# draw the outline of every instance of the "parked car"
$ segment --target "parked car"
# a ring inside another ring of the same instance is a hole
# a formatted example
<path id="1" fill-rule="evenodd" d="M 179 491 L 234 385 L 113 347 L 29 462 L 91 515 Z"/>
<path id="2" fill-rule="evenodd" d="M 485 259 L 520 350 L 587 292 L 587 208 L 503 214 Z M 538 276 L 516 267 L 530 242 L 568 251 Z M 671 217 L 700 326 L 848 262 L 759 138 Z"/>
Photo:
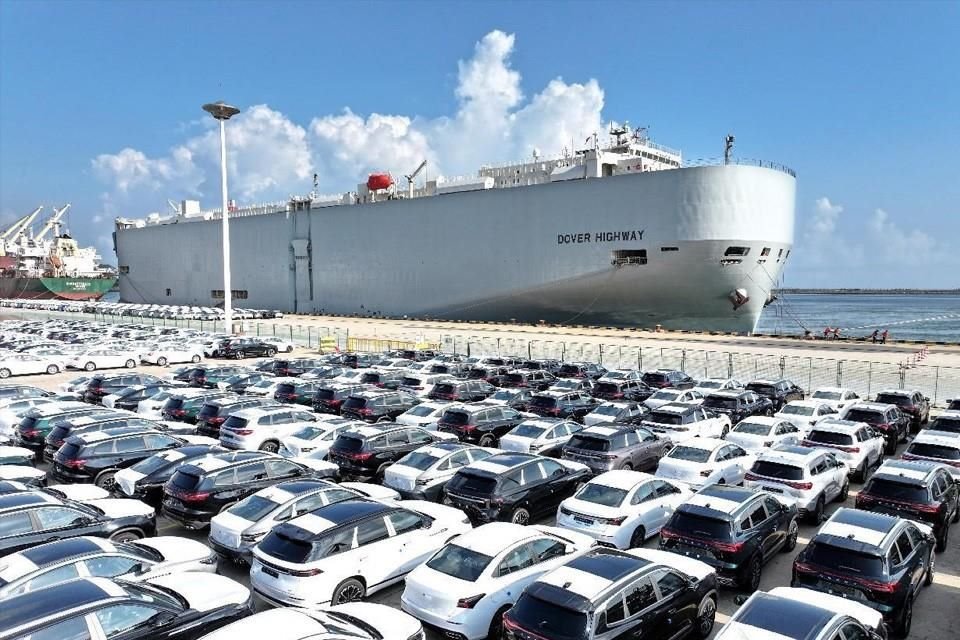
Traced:
<path id="1" fill-rule="evenodd" d="M 658 534 L 678 505 L 684 503 L 693 493 L 684 483 L 656 477 L 642 472 L 626 470 L 616 470 L 603 473 L 593 478 L 560 504 L 556 516 L 557 525 L 592 537 L 602 545 L 626 550 L 642 546 L 646 540 Z"/>
<path id="2" fill-rule="evenodd" d="M 368 479 L 382 479 L 387 468 L 392 464 L 410 452 L 426 445 L 446 441 L 454 441 L 455 437 L 448 434 L 392 423 L 381 423 L 376 425 L 363 426 L 340 433 L 329 450 L 328 459 L 339 467 L 340 475 L 345 478 Z"/>
<path id="3" fill-rule="evenodd" d="M 419 426 L 431 430 L 436 429 L 437 424 L 441 418 L 444 411 L 452 405 L 448 402 L 426 401 L 414 406 L 395 418 L 395 423 L 413 426 Z"/>
<path id="4" fill-rule="evenodd" d="M 374 638 L 386 640 L 404 640 L 417 639 L 423 636 L 422 625 L 415 618 L 387 605 L 361 602 L 351 602 L 318 610 L 286 608 L 269 609 L 228 625 L 203 636 L 201 640 L 235 640 L 246 637 L 252 638 L 269 637 L 273 640 L 313 640 L 336 637 L 355 638 Z"/>
<path id="5" fill-rule="evenodd" d="M 903 413 L 908 415 L 910 419 L 911 432 L 916 433 L 924 425 L 929 422 L 931 405 L 930 399 L 918 390 L 903 390 L 894 389 L 879 392 L 875 398 L 875 402 L 879 403 L 896 405 Z"/>
<path id="6" fill-rule="evenodd" d="M 447 544 L 432 557 L 407 575 L 400 603 L 402 610 L 462 640 L 485 640 L 489 638 L 501 638 L 503 614 L 514 604 L 524 588 L 543 575 L 589 549 L 594 540 L 584 535 L 551 527 L 518 525 L 498 522 L 489 523 L 463 534 Z"/>
<path id="7" fill-rule="evenodd" d="M 705 396 L 717 391 L 734 390 L 743 389 L 744 385 L 740 380 L 733 378 L 713 378 L 697 379 L 694 389 Z"/>
<path id="8" fill-rule="evenodd" d="M 954 477 L 960 481 L 960 434 L 925 429 L 920 432 L 910 443 L 901 457 L 906 460 L 927 460 L 948 465 Z"/>
<path id="9" fill-rule="evenodd" d="M 698 404 L 702 402 L 703 397 L 700 393 L 693 389 L 665 388 L 656 391 L 642 402 L 647 408 L 652 410 L 668 404 L 678 403 L 689 404 Z"/>
<path id="10" fill-rule="evenodd" d="M 956 410 L 948 410 L 942 412 L 927 425 L 927 429 L 935 431 L 960 434 L 960 411 Z"/>
<path id="11" fill-rule="evenodd" d="M 214 357 L 225 358 L 232 358 L 241 359 L 253 356 L 256 357 L 271 357 L 275 356 L 278 350 L 276 346 L 272 344 L 256 338 L 234 338 L 221 342 L 214 353 Z"/>
<path id="12" fill-rule="evenodd" d="M 221 426 L 231 415 L 242 410 L 250 408 L 280 406 L 274 400 L 262 398 L 228 395 L 204 402 L 197 414 L 196 423 L 197 434 L 213 438 L 219 439 Z"/>
<path id="13" fill-rule="evenodd" d="M 303 406 L 312 407 L 315 393 L 320 387 L 322 383 L 312 380 L 304 380 L 299 378 L 294 381 L 285 382 L 278 385 L 272 399 L 282 403 L 297 404 Z"/>
<path id="14" fill-rule="evenodd" d="M 787 445 L 781 445 L 760 453 L 743 480 L 745 487 L 785 496 L 795 501 L 800 515 L 809 519 L 812 524 L 817 525 L 822 522 L 826 505 L 834 500 L 841 503 L 847 499 L 849 491 L 849 467 L 837 458 L 834 452 Z"/>
<path id="15" fill-rule="evenodd" d="M 537 418 L 523 421 L 499 439 L 498 447 L 503 450 L 525 453 L 534 453 L 545 456 L 557 458 L 561 456 L 563 447 L 567 444 L 571 437 L 583 429 L 582 425 L 571 420 L 565 420 L 561 418 Z"/>
<path id="16" fill-rule="evenodd" d="M 163 486 L 180 466 L 191 463 L 202 458 L 228 452 L 218 445 L 186 445 L 157 453 L 127 468 L 118 471 L 114 477 L 114 484 L 111 493 L 114 497 L 138 499 L 159 510 L 163 499 Z"/>
<path id="17" fill-rule="evenodd" d="M 180 345 L 168 345 L 150 350 L 142 356 L 141 361 L 145 363 L 152 363 L 162 367 L 172 363 L 183 363 L 187 362 L 198 363 L 204 358 L 203 348 L 199 345 L 182 344 Z"/>
<path id="18" fill-rule="evenodd" d="M 135 368 L 139 363 L 139 357 L 135 352 L 108 348 L 101 348 L 84 352 L 73 357 L 66 361 L 66 367 L 91 371 L 99 369 L 112 368 Z"/>
<path id="19" fill-rule="evenodd" d="M 455 442 L 438 442 L 422 446 L 406 455 L 385 469 L 383 480 L 385 486 L 397 491 L 402 498 L 438 502 L 442 501 L 446 484 L 456 471 L 463 467 L 491 456 L 496 450 Z"/>
<path id="20" fill-rule="evenodd" d="M 625 470 L 640 470 L 655 469 L 659 461 L 673 445 L 669 440 L 661 438 L 647 428 L 609 424 L 601 424 L 586 428 L 573 436 L 563 449 L 562 454 L 563 459 L 586 465 L 594 475 L 616 469 Z"/>
<path id="21" fill-rule="evenodd" d="M 39 355 L 24 353 L 12 355 L 0 356 L 0 379 L 5 379 L 15 375 L 30 375 L 44 373 L 52 375 L 56 374 L 67 367 L 67 363 L 64 357 L 49 355 Z"/>
<path id="22" fill-rule="evenodd" d="M 698 437 L 725 438 L 731 427 L 730 419 L 724 415 L 715 415 L 699 406 L 680 403 L 671 403 L 659 407 L 646 416 L 640 424 L 662 438 L 675 443 L 683 442 Z"/>
<path id="23" fill-rule="evenodd" d="M 793 423 L 805 434 L 822 420 L 828 417 L 841 417 L 835 409 L 828 403 L 811 400 L 800 400 L 786 403 L 774 416 L 780 419 L 787 420 Z"/>
<path id="24" fill-rule="evenodd" d="M 340 414 L 344 403 L 350 396 L 371 389 L 369 385 L 357 383 L 338 383 L 330 381 L 325 381 L 315 389 L 312 401 L 313 410 L 318 413 Z"/>
<path id="25" fill-rule="evenodd" d="M 896 453 L 898 443 L 906 441 L 909 431 L 909 418 L 901 412 L 899 408 L 893 405 L 874 403 L 860 402 L 848 407 L 844 419 L 855 422 L 864 422 L 883 433 L 886 445 L 884 451 L 885 455 L 892 455 Z"/>
<path id="26" fill-rule="evenodd" d="M 611 380 L 602 378 L 592 387 L 591 394 L 596 399 L 611 401 L 633 401 L 642 402 L 654 394 L 656 390 L 648 386 L 639 379 L 633 379 Z"/>
<path id="27" fill-rule="evenodd" d="M 500 387 L 530 389 L 534 391 L 542 391 L 548 389 L 556 380 L 556 376 L 544 369 L 518 369 L 511 370 L 501 377 L 500 382 Z"/>
<path id="28" fill-rule="evenodd" d="M 472 522 L 480 523 L 505 520 L 518 524 L 528 524 L 531 520 L 553 513 L 561 501 L 572 494 L 578 485 L 590 478 L 589 468 L 584 465 L 564 460 L 560 461 L 530 454 L 502 453 L 461 468 L 447 484 L 445 490 L 446 502 L 464 511 Z"/>
<path id="29" fill-rule="evenodd" d="M 935 541 L 930 527 L 903 518 L 842 507 L 823 525 L 794 561 L 791 586 L 836 593 L 870 606 L 880 612 L 897 635 L 905 638 L 911 629 L 914 602 L 922 587 L 933 583 Z"/>
<path id="30" fill-rule="evenodd" d="M 660 460 L 656 472 L 657 477 L 671 479 L 684 482 L 695 490 L 709 484 L 723 484 L 738 485 L 742 483 L 745 475 L 756 459 L 756 454 L 749 453 L 741 447 L 725 440 L 710 438 L 693 438 L 676 445 Z"/>
<path id="31" fill-rule="evenodd" d="M 232 396 L 233 394 L 222 391 L 197 390 L 201 392 L 186 393 L 179 391 L 171 394 L 164 403 L 160 413 L 163 420 L 183 422 L 190 424 L 195 424 L 201 410 L 205 404 L 211 401 Z"/>
<path id="32" fill-rule="evenodd" d="M 104 407 L 130 411 L 136 411 L 141 401 L 153 397 L 166 390 L 180 388 L 169 381 L 165 381 L 140 385 L 133 385 L 124 388 L 114 393 L 107 395 L 102 398 L 102 403 Z"/>
<path id="33" fill-rule="evenodd" d="M 376 389 L 367 391 L 361 391 L 349 396 L 341 406 L 341 415 L 348 418 L 370 422 L 390 421 L 399 416 L 421 402 L 419 398 L 407 392 L 383 389 Z"/>
<path id="34" fill-rule="evenodd" d="M 726 415 L 730 420 L 731 424 L 736 424 L 752 416 L 773 416 L 773 405 L 769 398 L 760 395 L 753 391 L 741 390 L 713 391 L 704 397 L 701 406 L 715 414 Z"/>
<path id="35" fill-rule="evenodd" d="M 363 425 L 362 421 L 333 417 L 325 420 L 320 420 L 305 425 L 291 435 L 282 439 L 279 452 L 282 456 L 290 458 L 313 458 L 322 460 L 326 459 L 331 447 L 340 433 Z"/>
<path id="36" fill-rule="evenodd" d="M 599 401 L 582 391 L 560 391 L 551 389 L 547 391 L 538 393 L 531 398 L 528 409 L 532 413 L 547 417 L 565 418 L 579 421 L 596 407 Z"/>
<path id="37" fill-rule="evenodd" d="M 700 490 L 684 503 L 677 507 L 667 524 L 660 532 L 659 548 L 702 561 L 715 569 L 719 583 L 753 593 L 759 588 L 763 567 L 780 552 L 791 552 L 796 546 L 799 530 L 797 508 L 792 502 L 781 500 L 777 494 L 752 489 L 720 485 L 709 485 Z"/>
<path id="38" fill-rule="evenodd" d="M 753 416 L 738 423 L 723 438 L 738 445 L 750 451 L 756 451 L 784 444 L 791 445 L 800 444 L 802 437 L 801 430 L 792 423 L 777 418 L 760 416 Z"/>
<path id="39" fill-rule="evenodd" d="M 783 406 L 789 402 L 803 400 L 805 396 L 803 390 L 798 386 L 789 380 L 784 379 L 776 380 L 770 380 L 760 379 L 749 382 L 745 389 L 755 392 L 768 398 L 772 401 L 774 413 L 780 411 Z"/>
<path id="40" fill-rule="evenodd" d="M 670 388 L 677 389 L 693 389 L 696 385 L 696 381 L 684 372 L 680 371 L 665 369 L 657 369 L 645 372 L 642 377 L 642 381 L 651 388 L 658 389 Z"/>
<path id="41" fill-rule="evenodd" d="M 250 575 L 251 585 L 260 599 L 279 606 L 293 605 L 312 608 L 328 604 L 339 604 L 355 601 L 402 580 L 413 569 L 432 556 L 451 539 L 471 528 L 463 513 L 450 507 L 422 501 L 394 504 L 362 499 L 354 499 L 335 503 L 280 524 L 271 531 L 255 549 Z"/>
<path id="42" fill-rule="evenodd" d="M 587 426 L 611 422 L 623 424 L 639 424 L 650 412 L 648 408 L 636 402 L 606 402 L 596 406 L 583 417 L 583 424 Z"/>
<path id="43" fill-rule="evenodd" d="M 317 421 L 316 415 L 304 409 L 289 405 L 263 406 L 243 409 L 230 415 L 220 428 L 220 443 L 228 449 L 260 450 L 276 454 L 279 450 L 281 441 L 303 427 Z"/>
<path id="44" fill-rule="evenodd" d="M 837 457 L 846 464 L 852 477 L 859 482 L 865 482 L 869 471 L 882 463 L 885 444 L 884 435 L 867 424 L 828 417 L 815 426 L 804 438 L 801 444 L 806 447 L 832 450 Z"/>
<path id="45" fill-rule="evenodd" d="M 500 439 L 524 420 L 524 416 L 514 409 L 482 403 L 475 404 L 457 404 L 446 408 L 436 426 L 439 432 L 452 434 L 462 442 L 472 443 L 487 447 L 497 447 Z"/>
<path id="46" fill-rule="evenodd" d="M 853 404 L 860 401 L 860 397 L 853 389 L 842 387 L 822 387 L 817 389 L 811 394 L 810 399 L 825 402 L 829 404 L 840 413 L 842 418 L 845 409 Z"/>
<path id="47" fill-rule="evenodd" d="M 454 380 L 450 379 L 436 383 L 426 397 L 432 400 L 443 400 L 461 402 L 473 402 L 485 399 L 496 391 L 496 387 L 483 380 Z"/>
<path id="48" fill-rule="evenodd" d="M 127 373 L 123 374 L 97 374 L 92 377 L 83 391 L 82 400 L 92 404 L 101 404 L 104 397 L 118 392 L 133 385 L 146 385 L 167 382 L 153 375 L 140 373 Z"/>
<path id="49" fill-rule="evenodd" d="M 595 380 L 607 373 L 607 369 L 604 367 L 595 363 L 585 362 L 572 362 L 564 363 L 556 372 L 557 378 L 587 378 Z"/>

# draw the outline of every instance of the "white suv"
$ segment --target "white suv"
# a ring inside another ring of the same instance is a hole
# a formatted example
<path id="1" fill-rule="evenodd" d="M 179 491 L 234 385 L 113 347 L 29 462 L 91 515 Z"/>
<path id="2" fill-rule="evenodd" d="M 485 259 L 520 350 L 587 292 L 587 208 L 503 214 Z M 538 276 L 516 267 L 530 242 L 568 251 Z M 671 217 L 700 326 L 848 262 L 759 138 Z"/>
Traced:
<path id="1" fill-rule="evenodd" d="M 526 526 L 495 521 L 465 533 L 448 544 L 424 564 L 420 565 L 407 576 L 405 589 L 401 597 L 402 610 L 444 631 L 446 636 L 463 640 L 478 640 L 501 637 L 503 613 L 512 606 L 526 587 L 543 575 L 594 545 L 594 539 L 580 533 L 544 526 Z"/>
<path id="2" fill-rule="evenodd" d="M 830 449 L 837 457 L 846 463 L 855 481 L 864 483 L 870 469 L 879 465 L 882 461 L 885 444 L 884 436 L 866 423 L 844 420 L 837 418 L 825 418 L 812 428 L 801 444 L 806 447 Z"/>
<path id="3" fill-rule="evenodd" d="M 731 425 L 729 417 L 725 415 L 717 416 L 697 405 L 682 403 L 671 403 L 659 407 L 646 416 L 641 424 L 657 434 L 660 438 L 668 440 L 673 443 L 683 442 L 695 437 L 703 437 L 722 438 L 729 432 Z"/>
<path id="4" fill-rule="evenodd" d="M 317 421 L 317 416 L 309 411 L 289 405 L 278 406 L 257 407 L 241 410 L 228 417 L 221 427 L 220 436 L 220 443 L 229 449 L 260 450 L 275 453 L 279 452 L 281 440 L 292 435 L 308 424 Z"/>
<path id="5" fill-rule="evenodd" d="M 845 413 L 845 409 L 860 401 L 860 396 L 852 389 L 840 387 L 822 387 L 815 390 L 809 399 L 828 403 L 841 414 L 841 418 Z"/>
<path id="6" fill-rule="evenodd" d="M 842 502 L 847 499 L 849 488 L 849 468 L 832 452 L 798 446 L 782 445 L 760 453 L 744 480 L 744 487 L 768 491 L 795 500 L 800 514 L 809 518 L 812 523 L 819 525 L 823 518 L 826 503 L 835 500 Z"/>

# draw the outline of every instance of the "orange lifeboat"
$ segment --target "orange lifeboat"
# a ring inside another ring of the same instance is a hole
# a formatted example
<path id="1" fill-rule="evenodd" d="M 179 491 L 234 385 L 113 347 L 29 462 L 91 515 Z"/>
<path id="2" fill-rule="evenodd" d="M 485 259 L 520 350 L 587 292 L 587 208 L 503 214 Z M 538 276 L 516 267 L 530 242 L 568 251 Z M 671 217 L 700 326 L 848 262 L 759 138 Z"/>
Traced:
<path id="1" fill-rule="evenodd" d="M 367 187 L 370 191 L 375 191 L 387 189 L 395 183 L 391 175 L 387 173 L 375 173 L 368 176 Z"/>

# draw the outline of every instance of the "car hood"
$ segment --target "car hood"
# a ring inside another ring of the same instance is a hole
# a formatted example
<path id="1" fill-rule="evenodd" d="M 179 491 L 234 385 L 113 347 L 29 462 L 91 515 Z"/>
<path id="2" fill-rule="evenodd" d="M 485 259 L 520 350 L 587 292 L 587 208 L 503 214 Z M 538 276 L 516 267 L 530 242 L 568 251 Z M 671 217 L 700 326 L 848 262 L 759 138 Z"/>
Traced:
<path id="1" fill-rule="evenodd" d="M 661 477 L 681 479 L 700 478 L 699 474 L 703 470 L 716 471 L 717 467 L 708 463 L 701 463 L 664 457 L 660 459 L 657 470 L 656 475 Z"/>
<path id="2" fill-rule="evenodd" d="M 12 480 L 30 483 L 46 476 L 44 471 L 31 467 L 23 465 L 0 465 L 0 480 Z"/>
<path id="3" fill-rule="evenodd" d="M 333 463 L 309 457 L 295 457 L 291 459 L 311 469 L 315 475 L 322 477 L 336 477 L 339 473 L 339 466 Z"/>
<path id="4" fill-rule="evenodd" d="M 102 499 L 87 501 L 90 505 L 104 512 L 107 517 L 116 518 L 134 516 L 154 516 L 154 508 L 138 500 L 130 499 Z"/>
<path id="5" fill-rule="evenodd" d="M 151 579 L 150 583 L 167 588 L 181 595 L 188 603 L 191 609 L 201 612 L 207 612 L 221 607 L 244 604 L 250 597 L 249 589 L 237 582 L 222 575 L 199 573 L 190 573 L 188 577 L 183 574 L 174 574 Z"/>
<path id="6" fill-rule="evenodd" d="M 337 612 L 360 619 L 374 627 L 383 638 L 410 638 L 422 630 L 422 625 L 417 619 L 395 608 L 386 605 L 364 602 L 351 602 L 330 607 L 326 610 L 333 612 Z"/>
<path id="7" fill-rule="evenodd" d="M 667 551 L 641 548 L 627 550 L 627 553 L 652 562 L 676 568 L 690 576 L 700 580 L 702 580 L 715 573 L 714 569 L 705 563 L 691 558 Z"/>
<path id="8" fill-rule="evenodd" d="M 420 469 L 399 464 L 394 464 L 387 467 L 384 473 L 384 483 L 389 486 L 395 487 L 406 490 L 412 490 L 416 479 L 423 473 Z"/>
<path id="9" fill-rule="evenodd" d="M 208 546 L 198 541 L 187 538 L 175 536 L 158 536 L 137 541 L 137 544 L 154 549 L 162 555 L 165 562 L 178 563 L 199 560 L 209 557 L 212 552 Z"/>
<path id="10" fill-rule="evenodd" d="M 579 514 L 600 518 L 615 518 L 623 516 L 627 513 L 619 507 L 611 507 L 581 500 L 574 497 L 562 501 L 561 506 Z"/>
<path id="11" fill-rule="evenodd" d="M 50 485 L 46 488 L 59 493 L 69 499 L 83 502 L 106 499 L 110 497 L 110 493 L 106 490 L 91 484 L 60 484 L 56 485 Z"/>
<path id="12" fill-rule="evenodd" d="M 499 442 L 499 448 L 507 451 L 520 452 L 524 453 L 529 452 L 531 444 L 536 440 L 532 438 L 508 434 L 502 437 Z"/>
<path id="13" fill-rule="evenodd" d="M 180 436 L 186 441 L 191 444 L 198 445 L 209 445 L 213 446 L 219 444 L 219 440 L 204 436 L 185 434 Z M 185 423 L 175 423 L 182 425 Z"/>

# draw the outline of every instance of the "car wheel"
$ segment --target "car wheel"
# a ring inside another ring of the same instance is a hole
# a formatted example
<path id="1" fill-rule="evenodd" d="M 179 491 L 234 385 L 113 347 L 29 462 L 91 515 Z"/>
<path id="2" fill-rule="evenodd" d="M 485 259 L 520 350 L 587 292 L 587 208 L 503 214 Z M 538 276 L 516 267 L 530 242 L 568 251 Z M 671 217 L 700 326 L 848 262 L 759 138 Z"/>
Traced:
<path id="1" fill-rule="evenodd" d="M 935 572 L 935 553 L 931 551 L 928 557 L 927 570 L 924 577 L 924 586 L 930 586 L 934 582 Z"/>
<path id="2" fill-rule="evenodd" d="M 59 373 L 59 367 L 56 365 L 52 364 L 46 367 L 46 373 L 52 375 Z"/>
<path id="3" fill-rule="evenodd" d="M 136 365 L 136 361 L 132 359 L 128 359 L 125 363 L 125 367 L 128 368 L 134 368 Z"/>
<path id="4" fill-rule="evenodd" d="M 157 360 L 156 364 L 159 366 L 166 366 L 168 361 L 167 362 L 167 358 L 163 357 L 159 357 Z"/>
<path id="5" fill-rule="evenodd" d="M 946 550 L 948 545 L 949 529 L 949 525 L 945 522 L 943 525 L 941 534 L 936 539 L 936 552 L 942 552 Z"/>
<path id="6" fill-rule="evenodd" d="M 118 531 L 109 537 L 111 541 L 120 543 L 136 541 L 144 537 L 139 531 L 130 529 Z"/>
<path id="7" fill-rule="evenodd" d="M 837 501 L 842 503 L 848 499 L 849 495 L 849 480 L 845 478 L 840 493 L 838 494 Z"/>
<path id="8" fill-rule="evenodd" d="M 715 599 L 711 596 L 706 596 L 701 602 L 698 611 L 696 627 L 695 633 L 697 638 L 705 639 L 711 634 L 715 624 L 717 605 Z"/>
<path id="9" fill-rule="evenodd" d="M 290 353 L 293 351 L 294 347 L 291 345 L 285 349 L 286 353 Z"/>
<path id="10" fill-rule="evenodd" d="M 201 359 L 201 356 L 196 354 L 192 356 L 191 361 L 193 363 L 199 363 Z"/>
<path id="11" fill-rule="evenodd" d="M 488 640 L 501 640 L 503 633 L 503 615 L 512 607 L 508 606 L 504 606 L 497 611 L 492 618 L 487 637 Z"/>
<path id="12" fill-rule="evenodd" d="M 895 632 L 899 637 L 904 638 L 908 636 L 912 625 L 912 618 L 913 598 L 909 597 L 904 605 L 900 615 L 896 621 Z"/>
<path id="13" fill-rule="evenodd" d="M 530 514 L 528 510 L 521 507 L 517 507 L 513 512 L 511 516 L 511 522 L 516 524 L 525 525 L 529 523 L 530 519 Z"/>
<path id="14" fill-rule="evenodd" d="M 102 488 L 110 492 L 116 485 L 115 478 L 115 471 L 105 471 L 96 477 L 94 484 L 98 487 Z"/>
<path id="15" fill-rule="evenodd" d="M 358 578 L 350 578 L 340 583 L 334 590 L 332 598 L 332 603 L 336 605 L 363 600 L 365 593 L 365 586 Z"/>
<path id="16" fill-rule="evenodd" d="M 788 526 L 788 530 L 785 543 L 782 549 L 783 552 L 788 552 L 794 550 L 797 543 L 799 531 L 799 526 L 797 518 L 792 518 Z"/>
<path id="17" fill-rule="evenodd" d="M 630 540 L 629 549 L 637 548 L 641 547 L 644 543 L 646 539 L 646 533 L 645 528 L 641 525 L 636 528 L 633 533 Z"/>
<path id="18" fill-rule="evenodd" d="M 758 554 L 753 556 L 748 563 L 740 582 L 740 587 L 749 593 L 753 593 L 759 588 L 762 572 L 762 561 L 760 555 Z"/>
<path id="19" fill-rule="evenodd" d="M 7 378 L 11 376 L 11 371 L 7 368 L 0 368 L 0 379 L 3 379 Z"/>
<path id="20" fill-rule="evenodd" d="M 91 361 L 92 362 L 88 362 L 84 365 L 84 369 L 87 371 L 93 371 L 97 368 L 96 367 L 95 363 Z"/>
<path id="21" fill-rule="evenodd" d="M 774 413 L 775 412 L 771 409 L 769 408 L 764 411 L 763 415 L 767 417 L 771 417 Z"/>
<path id="22" fill-rule="evenodd" d="M 272 357 L 276 355 L 277 351 L 274 349 L 267 349 L 266 354 L 267 357 Z"/>
<path id="23" fill-rule="evenodd" d="M 858 468 L 854 474 L 854 476 L 858 483 L 862 484 L 866 482 L 868 471 L 869 466 L 867 460 L 864 460 Z"/>
<path id="24" fill-rule="evenodd" d="M 626 462 L 621 466 L 620 470 L 632 470 L 633 468 L 632 464 L 630 462 Z"/>
<path id="25" fill-rule="evenodd" d="M 726 437 L 727 434 L 728 436 L 729 430 L 730 430 L 729 425 L 724 424 L 724 425 L 721 432 L 720 438 L 722 439 Z"/>
<path id="26" fill-rule="evenodd" d="M 270 453 L 277 453 L 279 449 L 279 445 L 276 441 L 268 440 L 260 445 L 259 450 Z"/>
<path id="27" fill-rule="evenodd" d="M 479 446 L 484 447 L 495 447 L 497 442 L 495 436 L 491 434 L 486 434 L 480 438 L 479 442 Z"/>
<path id="28" fill-rule="evenodd" d="M 809 513 L 809 519 L 811 524 L 818 526 L 822 521 L 825 507 L 825 503 L 823 495 L 820 495 L 817 500 L 815 507 Z"/>

